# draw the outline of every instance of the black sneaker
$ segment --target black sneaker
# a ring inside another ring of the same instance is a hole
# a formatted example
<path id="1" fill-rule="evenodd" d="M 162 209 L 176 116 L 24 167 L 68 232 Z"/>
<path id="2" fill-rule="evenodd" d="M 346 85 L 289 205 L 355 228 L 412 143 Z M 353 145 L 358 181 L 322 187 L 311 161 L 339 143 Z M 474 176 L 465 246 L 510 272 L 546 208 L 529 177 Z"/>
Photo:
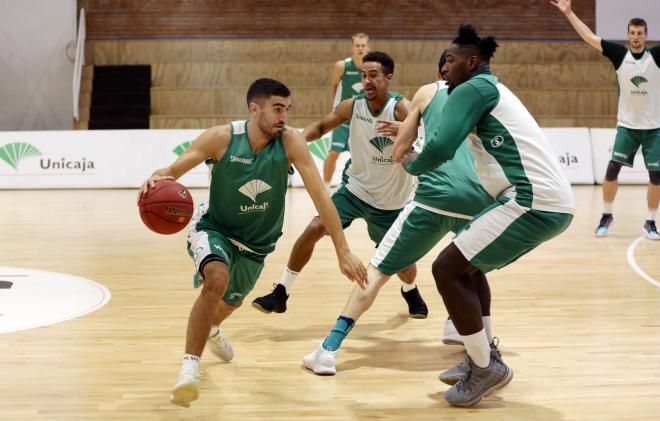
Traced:
<path id="1" fill-rule="evenodd" d="M 274 284 L 274 290 L 270 293 L 264 296 L 254 299 L 252 303 L 253 307 L 262 312 L 268 314 L 272 312 L 279 313 L 284 313 L 286 310 L 286 302 L 288 298 L 285 287 L 280 284 Z"/>
<path id="2" fill-rule="evenodd" d="M 645 224 L 642 230 L 642 231 L 646 236 L 648 238 L 652 240 L 660 240 L 660 235 L 657 230 L 656 225 L 654 220 L 646 220 Z"/>
<path id="3" fill-rule="evenodd" d="M 596 238 L 597 237 L 605 237 L 607 234 L 608 230 L 613 223 L 613 215 L 608 213 L 604 213 L 601 218 L 600 222 L 595 231 Z"/>
<path id="4" fill-rule="evenodd" d="M 416 285 L 415 288 L 409 291 L 405 292 L 403 290 L 403 286 L 401 289 L 401 294 L 405 300 L 408 305 L 410 317 L 418 319 L 423 319 L 427 317 L 428 313 L 428 309 L 426 304 L 420 294 Z"/>

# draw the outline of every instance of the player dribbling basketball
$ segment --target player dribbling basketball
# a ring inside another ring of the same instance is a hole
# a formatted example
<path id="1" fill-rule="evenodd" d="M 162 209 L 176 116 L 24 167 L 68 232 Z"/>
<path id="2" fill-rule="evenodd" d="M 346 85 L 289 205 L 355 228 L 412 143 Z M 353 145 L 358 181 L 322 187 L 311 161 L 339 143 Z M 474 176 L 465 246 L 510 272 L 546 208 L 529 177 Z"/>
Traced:
<path id="1" fill-rule="evenodd" d="M 207 340 L 212 350 L 225 361 L 233 359 L 233 350 L 229 342 L 219 329 L 219 324 L 241 305 L 243 299 L 252 289 L 262 269 L 265 257 L 273 251 L 282 229 L 288 170 L 292 163 L 296 166 L 334 244 L 342 273 L 364 287 L 366 280 L 366 270 L 362 264 L 351 252 L 346 242 L 337 212 L 327 193 L 301 134 L 295 129 L 286 128 L 288 111 L 291 104 L 290 91 L 283 83 L 265 78 L 254 81 L 248 90 L 247 97 L 250 119 L 208 129 L 170 166 L 156 171 L 141 187 L 140 194 L 146 192 L 157 180 L 178 178 L 210 157 L 214 162 L 211 179 L 209 200 L 197 208 L 188 239 L 188 250 L 196 265 L 195 287 L 202 285 L 202 290 L 191 311 L 188 322 L 185 353 L 181 370 L 172 391 L 171 402 L 186 407 L 199 396 L 199 360 Z"/>

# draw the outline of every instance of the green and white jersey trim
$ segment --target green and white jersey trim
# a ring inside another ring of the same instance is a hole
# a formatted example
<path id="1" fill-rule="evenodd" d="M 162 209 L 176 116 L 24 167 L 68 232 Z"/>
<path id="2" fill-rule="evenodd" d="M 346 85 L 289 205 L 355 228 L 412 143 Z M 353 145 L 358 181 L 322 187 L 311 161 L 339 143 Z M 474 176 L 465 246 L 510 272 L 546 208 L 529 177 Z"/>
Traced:
<path id="1" fill-rule="evenodd" d="M 404 168 L 393 160 L 392 151 L 393 139 L 376 133 L 376 123 L 377 119 L 390 120 L 395 120 L 395 108 L 401 96 L 391 94 L 379 115 L 373 115 L 363 94 L 354 99 L 352 117 L 350 121 L 349 144 L 351 155 L 351 159 L 345 170 L 344 176 L 346 188 L 359 199 L 376 208 L 386 210 L 402 209 L 410 200 L 414 192 L 415 178 L 406 172 Z"/>
<path id="2" fill-rule="evenodd" d="M 660 69 L 656 64 L 649 50 L 645 51 L 643 56 L 638 61 L 633 57 L 632 52 L 628 50 L 620 66 L 616 71 L 617 79 L 619 86 L 619 93 L 617 121 L 617 125 L 631 129 L 648 130 L 660 128 Z"/>
<path id="3" fill-rule="evenodd" d="M 534 119 L 518 98 L 503 84 L 497 82 L 496 87 L 500 97 L 493 110 L 483 118 L 477 127 L 477 137 L 470 136 L 470 147 L 475 157 L 475 164 L 477 176 L 485 190 L 495 198 L 503 194 L 513 198 L 524 208 L 552 212 L 573 213 L 575 209 L 574 201 L 570 185 L 558 164 L 547 139 Z"/>
<path id="4" fill-rule="evenodd" d="M 413 201 L 409 202 L 420 208 L 436 214 L 448 216 L 461 219 L 472 220 L 473 216 L 452 212 L 440 209 L 417 202 L 413 200 Z"/>

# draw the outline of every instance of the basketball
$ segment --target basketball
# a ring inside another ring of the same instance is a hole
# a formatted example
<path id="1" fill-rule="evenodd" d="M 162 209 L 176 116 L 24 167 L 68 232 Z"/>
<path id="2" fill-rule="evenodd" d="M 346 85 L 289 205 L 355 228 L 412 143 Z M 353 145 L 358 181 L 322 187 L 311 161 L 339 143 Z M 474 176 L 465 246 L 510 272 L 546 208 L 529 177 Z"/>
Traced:
<path id="1" fill-rule="evenodd" d="M 160 234 L 173 234 L 182 230 L 189 222 L 193 213 L 193 201 L 189 190 L 184 186 L 173 180 L 160 180 L 155 183 L 154 187 L 148 189 L 146 193 L 142 194 L 139 201 L 139 208 L 140 216 L 145 225 L 151 230 Z"/>

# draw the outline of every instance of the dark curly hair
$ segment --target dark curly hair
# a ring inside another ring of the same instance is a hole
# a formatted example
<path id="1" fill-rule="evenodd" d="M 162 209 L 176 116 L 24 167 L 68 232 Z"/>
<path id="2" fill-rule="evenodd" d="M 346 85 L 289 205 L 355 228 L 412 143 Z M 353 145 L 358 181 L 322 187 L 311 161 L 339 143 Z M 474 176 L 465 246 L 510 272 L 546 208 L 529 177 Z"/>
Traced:
<path id="1" fill-rule="evenodd" d="M 498 46 L 495 38 L 491 36 L 483 38 L 479 37 L 474 26 L 470 24 L 464 24 L 459 27 L 458 36 L 452 42 L 462 47 L 471 47 L 478 50 L 480 58 L 485 61 L 489 61 L 493 56 Z"/>

